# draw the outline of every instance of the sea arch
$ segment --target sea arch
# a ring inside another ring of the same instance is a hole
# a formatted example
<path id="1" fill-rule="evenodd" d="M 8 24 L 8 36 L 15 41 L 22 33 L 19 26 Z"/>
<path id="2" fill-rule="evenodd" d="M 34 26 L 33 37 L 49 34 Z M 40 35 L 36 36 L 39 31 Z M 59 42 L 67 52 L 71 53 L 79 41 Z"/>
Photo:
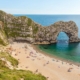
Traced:
<path id="1" fill-rule="evenodd" d="M 69 38 L 69 42 L 76 42 L 76 41 L 78 38 L 78 28 L 76 24 L 72 21 L 68 22 L 61 22 L 55 23 L 56 27 L 56 30 L 55 39 L 57 39 L 57 35 L 58 36 L 60 32 L 62 32 L 66 33 Z"/>
<path id="2" fill-rule="evenodd" d="M 57 42 L 60 41 L 69 41 L 69 36 L 64 32 L 60 32 L 57 37 Z"/>
<path id="3" fill-rule="evenodd" d="M 56 43 L 57 41 L 57 37 L 60 32 L 64 32 L 68 35 L 69 39 L 69 42 L 79 42 L 80 40 L 78 37 L 78 28 L 75 22 L 71 21 L 67 22 L 66 22 L 61 21 L 57 22 L 49 26 L 45 27 L 39 27 L 39 29 L 35 36 L 35 39 L 34 40 L 36 44 L 47 44 Z"/>

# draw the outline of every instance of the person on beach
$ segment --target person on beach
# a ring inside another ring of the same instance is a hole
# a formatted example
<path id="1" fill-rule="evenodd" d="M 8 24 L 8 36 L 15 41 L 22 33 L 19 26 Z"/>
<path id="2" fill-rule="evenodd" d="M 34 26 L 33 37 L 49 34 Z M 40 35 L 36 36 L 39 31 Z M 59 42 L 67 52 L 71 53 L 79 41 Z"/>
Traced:
<path id="1" fill-rule="evenodd" d="M 26 58 L 30 58 L 28 55 Z"/>
<path id="2" fill-rule="evenodd" d="M 17 54 L 14 55 L 17 56 Z"/>
<path id="3" fill-rule="evenodd" d="M 38 72 L 38 68 L 37 70 L 34 72 Z"/>
<path id="4" fill-rule="evenodd" d="M 25 67 L 28 68 L 28 66 Z"/>
<path id="5" fill-rule="evenodd" d="M 72 71 L 70 70 L 74 68 L 69 68 L 68 71 L 69 72 L 70 72 Z"/>
<path id="6" fill-rule="evenodd" d="M 57 67 L 60 68 L 60 66 Z"/>
<path id="7" fill-rule="evenodd" d="M 49 60 L 48 62 L 45 64 L 49 64 Z"/>
<path id="8" fill-rule="evenodd" d="M 58 62 L 58 61 L 59 60 L 55 61 Z"/>
<path id="9" fill-rule="evenodd" d="M 47 79 L 49 78 L 48 76 Z"/>
<path id="10" fill-rule="evenodd" d="M 71 72 L 71 69 L 69 67 L 68 72 Z"/>

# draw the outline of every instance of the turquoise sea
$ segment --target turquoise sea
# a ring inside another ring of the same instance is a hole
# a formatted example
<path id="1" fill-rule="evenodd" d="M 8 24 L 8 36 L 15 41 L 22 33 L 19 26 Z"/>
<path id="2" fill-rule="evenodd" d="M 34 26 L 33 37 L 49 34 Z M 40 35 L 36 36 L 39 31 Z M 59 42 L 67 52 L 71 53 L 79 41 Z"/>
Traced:
<path id="1" fill-rule="evenodd" d="M 38 48 L 42 50 L 44 52 L 46 52 L 46 54 L 51 54 L 49 55 L 54 56 L 65 59 L 66 60 L 75 61 L 76 62 L 80 62 L 80 43 L 68 43 L 69 38 L 68 37 L 64 32 L 60 32 L 57 38 L 58 42 L 54 44 L 46 45 L 38 45 Z M 14 16 L 26 16 L 30 18 L 36 22 L 44 26 L 44 27 L 52 24 L 58 21 L 73 21 L 77 24 L 78 28 L 79 32 L 78 30 L 78 35 L 80 39 L 80 15 L 25 15 L 21 14 L 23 15 L 19 14 L 21 15 L 17 14 Z"/>

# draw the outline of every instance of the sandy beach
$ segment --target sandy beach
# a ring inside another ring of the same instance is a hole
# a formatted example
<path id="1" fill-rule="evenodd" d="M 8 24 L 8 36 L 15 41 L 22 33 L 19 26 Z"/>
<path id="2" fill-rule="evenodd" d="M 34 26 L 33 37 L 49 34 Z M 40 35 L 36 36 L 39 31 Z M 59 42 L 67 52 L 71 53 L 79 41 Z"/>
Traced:
<path id="1" fill-rule="evenodd" d="M 48 80 L 80 80 L 80 67 L 76 65 L 65 62 L 55 58 L 50 57 L 41 53 L 42 52 L 37 51 L 33 48 L 31 44 L 25 43 L 13 42 L 15 43 L 10 44 L 5 48 L 11 55 L 12 56 L 18 60 L 19 62 L 19 64 L 17 69 L 30 70 L 34 73 L 40 73 L 46 77 L 47 77 Z"/>

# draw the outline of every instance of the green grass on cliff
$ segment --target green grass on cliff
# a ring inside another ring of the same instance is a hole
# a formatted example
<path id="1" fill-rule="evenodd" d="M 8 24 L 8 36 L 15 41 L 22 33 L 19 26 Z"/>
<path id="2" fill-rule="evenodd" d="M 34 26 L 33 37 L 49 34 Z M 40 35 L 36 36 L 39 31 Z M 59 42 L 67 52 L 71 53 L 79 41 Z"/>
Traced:
<path id="1" fill-rule="evenodd" d="M 31 26 L 32 21 L 29 17 L 28 20 L 28 21 L 27 25 L 30 26 Z"/>
<path id="2" fill-rule="evenodd" d="M 33 34 L 36 34 L 38 30 L 39 26 L 38 28 L 37 24 L 33 24 L 32 26 L 33 32 Z"/>
<path id="3" fill-rule="evenodd" d="M 11 64 L 14 66 L 17 66 L 18 65 L 18 61 L 12 57 L 9 53 L 5 52 L 0 52 L 0 59 L 3 58 L 8 61 L 12 63 Z"/>
<path id="4" fill-rule="evenodd" d="M 4 26 L 5 24 L 4 29 L 5 33 L 8 39 L 9 35 L 8 34 L 9 30 L 6 25 L 5 23 Z"/>
<path id="5" fill-rule="evenodd" d="M 2 39 L 0 39 L 0 44 L 4 45 L 5 46 L 6 45 Z"/>
<path id="6" fill-rule="evenodd" d="M 5 33 L 4 30 L 0 30 L 0 44 L 4 45 L 5 47 L 8 43 L 7 38 Z"/>
<path id="7" fill-rule="evenodd" d="M 33 33 L 36 34 L 38 30 L 38 27 L 34 27 L 36 28 L 33 28 Z"/>
<path id="8" fill-rule="evenodd" d="M 20 34 L 16 31 L 20 31 L 20 29 L 18 28 L 13 28 L 11 31 L 10 28 L 6 27 L 4 29 L 5 33 L 8 38 L 10 37 L 14 37 L 14 38 L 18 36 L 20 36 Z"/>
<path id="9" fill-rule="evenodd" d="M 18 70 L 14 69 L 12 70 L 5 66 L 6 62 L 1 60 L 0 61 L 0 80 L 22 80 L 20 79 L 27 80 L 47 80 L 45 77 L 40 74 L 39 74 L 31 73 L 33 72 L 26 70 L 28 71 L 24 70 Z M 7 53 L 5 53 L 1 52 L 0 55 L 0 59 L 3 58 L 4 58 L 11 62 L 13 65 L 13 66 L 17 65 L 16 66 L 18 65 L 18 61 L 12 57 Z"/>
<path id="10" fill-rule="evenodd" d="M 35 74 L 30 71 L 18 70 L 12 70 L 8 69 L 4 71 L 0 71 L 0 80 L 22 80 L 20 79 L 27 80 L 46 80 L 46 78 L 40 74 Z"/>
<path id="11" fill-rule="evenodd" d="M 0 60 L 0 80 L 22 80 L 20 79 L 27 80 L 46 80 L 46 78 L 40 74 L 39 74 L 31 73 L 33 72 L 26 70 L 28 71 L 22 70 L 17 70 L 15 69 L 11 70 L 7 67 L 5 65 L 5 61 Z"/>
<path id="12" fill-rule="evenodd" d="M 3 70 L 9 69 L 9 68 L 5 66 L 6 62 L 1 60 L 0 61 L 0 71 Z"/>

